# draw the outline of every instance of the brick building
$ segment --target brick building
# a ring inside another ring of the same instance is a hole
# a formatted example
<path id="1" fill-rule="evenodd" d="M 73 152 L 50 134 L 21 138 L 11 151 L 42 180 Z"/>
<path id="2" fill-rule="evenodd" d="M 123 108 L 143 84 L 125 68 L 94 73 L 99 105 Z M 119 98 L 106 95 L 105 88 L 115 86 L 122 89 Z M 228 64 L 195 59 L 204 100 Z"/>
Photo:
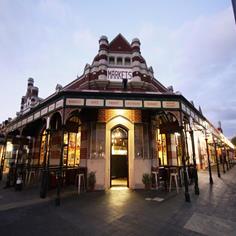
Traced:
<path id="1" fill-rule="evenodd" d="M 142 177 L 144 173 L 149 173 L 159 166 L 181 166 L 193 164 L 196 158 L 197 168 L 204 168 L 208 165 L 214 165 L 225 152 L 225 159 L 219 161 L 227 164 L 232 158 L 234 146 L 206 119 L 200 110 L 179 93 L 174 92 L 172 87 L 166 87 L 155 79 L 152 67 L 148 67 L 140 51 L 140 42 L 136 37 L 130 44 L 120 33 L 110 43 L 105 35 L 99 39 L 99 50 L 91 65 L 86 64 L 82 75 L 64 87 L 57 85 L 55 93 L 45 99 L 39 99 L 38 94 L 38 88 L 34 86 L 33 78 L 28 80 L 27 93 L 22 99 L 21 109 L 16 118 L 5 123 L 2 130 L 6 138 L 2 150 L 3 169 L 7 171 L 9 163 L 13 162 L 29 170 L 44 170 L 48 168 L 51 173 L 56 167 L 63 172 L 65 178 L 74 178 L 72 170 L 79 168 L 85 168 L 88 172 L 95 171 L 97 180 L 95 189 L 107 189 L 115 185 L 125 185 L 132 189 L 143 188 Z M 208 153 L 210 158 L 210 163 L 207 162 Z M 206 151 L 209 144 L 209 153 Z"/>

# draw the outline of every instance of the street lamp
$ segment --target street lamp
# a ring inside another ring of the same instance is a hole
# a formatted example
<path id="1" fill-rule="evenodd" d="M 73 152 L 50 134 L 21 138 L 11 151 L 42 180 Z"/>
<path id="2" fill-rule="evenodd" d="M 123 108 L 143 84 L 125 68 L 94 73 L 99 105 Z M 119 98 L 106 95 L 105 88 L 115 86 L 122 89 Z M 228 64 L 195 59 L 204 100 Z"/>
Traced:
<path id="1" fill-rule="evenodd" d="M 191 139 L 192 147 L 193 162 L 194 164 L 193 174 L 194 178 L 194 183 L 195 195 L 199 195 L 200 193 L 198 183 L 198 176 L 196 164 L 195 148 L 194 137 L 194 135 L 192 126 L 193 124 L 192 125 L 192 120 L 191 118 L 189 125 L 190 130 L 189 131 Z"/>
<path id="2" fill-rule="evenodd" d="M 221 159 L 223 170 L 224 175 L 226 173 L 225 168 L 225 163 L 224 154 L 222 149 L 223 145 L 222 147 L 223 143 L 221 141 Z"/>
<path id="3" fill-rule="evenodd" d="M 216 160 L 217 168 L 217 173 L 219 178 L 221 178 L 220 169 L 219 168 L 219 164 L 217 150 L 217 145 L 216 147 L 217 143 L 217 139 L 214 137 L 213 136 L 214 147 Z"/>
<path id="4" fill-rule="evenodd" d="M 207 153 L 208 165 L 209 175 L 209 179 L 211 186 L 213 183 L 212 175 L 211 168 L 211 163 L 210 165 L 209 151 L 208 142 L 207 131 L 205 127 L 205 135 L 206 147 Z"/>
<path id="5" fill-rule="evenodd" d="M 183 126 L 181 127 L 180 128 L 181 140 L 182 156 L 183 171 L 184 177 L 185 193 L 185 200 L 186 202 L 190 202 L 191 200 L 190 201 L 190 196 L 188 190 L 188 182 L 186 169 L 185 150 L 185 145 L 184 130 L 183 132 L 184 128 Z"/>
<path id="6" fill-rule="evenodd" d="M 49 125 L 50 123 L 50 117 L 47 117 L 46 124 L 46 133 L 44 149 L 44 156 L 43 165 L 42 178 L 40 192 L 40 196 L 41 198 L 45 198 L 47 194 L 48 185 L 49 175 L 49 164 L 48 147 L 48 139 L 50 131 Z"/>
<path id="7" fill-rule="evenodd" d="M 229 169 L 227 157 L 227 152 L 225 144 L 224 145 L 224 151 L 225 155 L 224 156 L 224 160 L 226 164 L 226 168 L 228 172 Z"/>

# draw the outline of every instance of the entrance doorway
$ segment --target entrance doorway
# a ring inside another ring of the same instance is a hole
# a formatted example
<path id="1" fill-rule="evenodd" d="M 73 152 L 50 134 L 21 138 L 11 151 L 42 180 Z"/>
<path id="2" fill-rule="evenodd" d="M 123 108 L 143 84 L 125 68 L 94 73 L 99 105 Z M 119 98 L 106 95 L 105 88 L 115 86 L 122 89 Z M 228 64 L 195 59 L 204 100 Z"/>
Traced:
<path id="1" fill-rule="evenodd" d="M 110 185 L 113 186 L 128 186 L 128 131 L 122 127 L 118 126 L 111 130 L 111 179 L 110 177 L 111 182 Z"/>

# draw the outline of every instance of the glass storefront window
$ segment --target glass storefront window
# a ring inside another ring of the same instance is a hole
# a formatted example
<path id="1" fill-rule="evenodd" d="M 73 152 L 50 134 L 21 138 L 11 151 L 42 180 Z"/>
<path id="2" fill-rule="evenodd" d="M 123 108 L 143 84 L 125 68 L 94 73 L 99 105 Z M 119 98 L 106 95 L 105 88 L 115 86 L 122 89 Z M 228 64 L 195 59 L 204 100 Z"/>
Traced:
<path id="1" fill-rule="evenodd" d="M 65 132 L 64 137 L 64 142 L 63 161 L 63 165 L 66 166 L 72 166 L 79 165 L 80 161 L 80 152 L 81 134 L 81 128 L 79 127 L 77 133 L 69 132 Z"/>
<path id="2" fill-rule="evenodd" d="M 41 139 L 40 150 L 39 165 L 42 165 L 44 160 L 44 154 L 46 150 L 45 151 L 46 136 L 46 129 L 45 129 L 42 134 Z M 49 148 L 50 136 L 49 134 L 48 136 L 48 141 L 47 148 Z"/>
<path id="3" fill-rule="evenodd" d="M 7 140 L 6 149 L 5 164 L 8 169 L 10 165 L 10 160 L 12 159 L 13 153 L 13 146 L 12 142 L 8 141 Z"/>
<path id="4" fill-rule="evenodd" d="M 177 165 L 182 165 L 182 151 L 181 142 L 181 138 L 179 133 L 176 133 L 174 134 L 175 138 L 176 154 L 177 156 Z"/>
<path id="5" fill-rule="evenodd" d="M 112 155 L 126 155 L 128 154 L 127 150 L 128 144 L 128 132 L 123 129 L 119 127 L 112 131 Z"/>
<path id="6" fill-rule="evenodd" d="M 166 136 L 165 134 L 160 134 L 160 130 L 158 128 L 156 131 L 156 148 L 158 152 L 159 164 L 162 165 L 166 165 L 168 164 L 167 159 Z"/>

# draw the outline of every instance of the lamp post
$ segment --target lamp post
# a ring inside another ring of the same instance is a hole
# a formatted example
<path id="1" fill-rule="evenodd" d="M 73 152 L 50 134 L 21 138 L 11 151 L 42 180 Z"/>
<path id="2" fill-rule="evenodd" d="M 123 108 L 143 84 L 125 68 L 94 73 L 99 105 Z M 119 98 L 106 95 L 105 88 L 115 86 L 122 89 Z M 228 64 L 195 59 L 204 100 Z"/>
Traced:
<path id="1" fill-rule="evenodd" d="M 228 159 L 229 170 L 230 168 L 231 170 L 231 162 L 229 152 L 229 148 L 227 146 L 226 152 Z"/>
<path id="2" fill-rule="evenodd" d="M 210 159 L 209 154 L 209 150 L 208 143 L 207 132 L 205 129 L 205 137 L 206 145 L 207 155 L 208 163 L 209 175 L 209 179 L 211 186 L 213 183 L 212 175 L 211 168 Z"/>
<path id="3" fill-rule="evenodd" d="M 61 190 L 62 178 L 63 166 L 63 162 L 64 146 L 64 136 L 65 130 L 65 126 L 63 123 L 61 133 L 61 148 L 60 152 L 61 150 L 60 156 L 59 169 L 57 173 L 57 193 L 55 201 L 55 205 L 58 206 L 60 206 L 61 200 Z"/>
<path id="4" fill-rule="evenodd" d="M 216 140 L 217 139 L 213 137 L 214 147 L 216 160 L 217 168 L 217 173 L 219 178 L 221 178 L 220 169 L 219 168 L 219 164 L 217 151 L 217 147 L 216 144 L 217 146 Z"/>
<path id="5" fill-rule="evenodd" d="M 198 183 L 198 176 L 196 164 L 195 148 L 194 137 L 194 135 L 191 123 L 191 121 L 189 127 L 190 127 L 190 131 L 189 131 L 191 139 L 192 147 L 192 153 L 193 157 L 194 169 L 193 168 L 194 172 L 193 170 L 194 179 L 194 183 L 195 195 L 199 195 L 200 193 Z"/>
<path id="6" fill-rule="evenodd" d="M 56 196 L 55 203 L 56 206 L 60 206 L 61 202 L 61 190 L 63 171 L 63 163 L 64 147 L 64 143 L 65 125 L 65 104 L 63 104 L 63 114 L 62 118 L 61 135 L 61 145 L 60 156 L 59 169 L 57 173 L 57 192 Z"/>
<path id="7" fill-rule="evenodd" d="M 227 158 L 227 153 L 225 145 L 224 146 L 224 154 L 225 152 L 224 158 L 226 165 L 227 172 L 229 169 Z"/>
<path id="8" fill-rule="evenodd" d="M 225 168 L 225 163 L 224 154 L 221 146 L 221 158 L 223 170 L 223 173 L 226 173 Z"/>
<path id="9" fill-rule="evenodd" d="M 43 167 L 42 176 L 40 192 L 40 197 L 42 198 L 46 198 L 47 194 L 48 185 L 49 173 L 49 165 L 48 148 L 48 139 L 50 131 L 49 127 L 50 117 L 47 117 L 46 128 L 46 134 L 44 148 L 44 154 Z"/>
<path id="10" fill-rule="evenodd" d="M 189 166 L 190 162 L 189 152 L 188 147 L 188 143 L 187 132 L 185 134 L 185 138 L 186 152 L 187 165 Z M 187 123 L 185 127 L 186 131 L 187 131 Z"/>
<path id="11" fill-rule="evenodd" d="M 5 159 L 6 149 L 6 142 L 4 143 L 3 141 L 2 146 L 2 152 L 0 154 L 1 154 L 0 159 L 0 182 L 2 180 L 3 176 L 3 172 Z M 0 144 L 1 146 L 1 142 Z"/>
<path id="12" fill-rule="evenodd" d="M 190 202 L 191 200 L 190 201 L 190 196 L 188 190 L 188 182 L 186 169 L 185 156 L 185 142 L 184 133 L 183 131 L 184 127 L 182 127 L 184 126 L 180 127 L 181 143 L 182 153 L 182 157 L 183 171 L 184 177 L 185 193 L 185 200 L 186 202 Z"/>

